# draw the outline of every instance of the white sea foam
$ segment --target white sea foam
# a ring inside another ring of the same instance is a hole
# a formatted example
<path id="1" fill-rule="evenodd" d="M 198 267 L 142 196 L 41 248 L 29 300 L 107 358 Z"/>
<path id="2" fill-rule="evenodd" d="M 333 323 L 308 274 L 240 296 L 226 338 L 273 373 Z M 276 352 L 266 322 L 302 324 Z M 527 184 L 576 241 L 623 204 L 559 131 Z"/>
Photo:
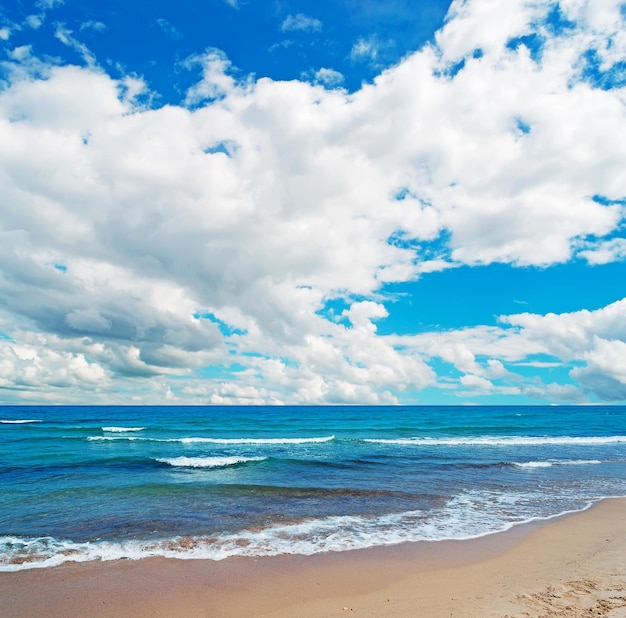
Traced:
<path id="1" fill-rule="evenodd" d="M 377 516 L 334 516 L 285 524 L 275 524 L 265 528 L 203 537 L 176 537 L 167 539 L 108 542 L 75 542 L 48 537 L 32 538 L 0 537 L 0 571 L 12 571 L 53 566 L 69 561 L 80 562 L 98 560 L 139 559 L 156 556 L 183 559 L 208 559 L 217 561 L 234 556 L 272 556 L 284 554 L 309 555 L 322 552 L 348 550 L 419 541 L 460 540 L 479 537 L 506 530 L 514 526 L 532 521 L 545 520 L 572 512 L 568 510 L 537 517 L 524 509 L 525 499 L 521 495 L 484 492 L 469 492 L 451 499 L 440 511 L 430 512 L 416 510 Z M 583 510 L 591 506 L 590 502 L 576 510 Z"/>
<path id="2" fill-rule="evenodd" d="M 626 436 L 594 436 L 582 437 L 560 436 L 483 436 L 479 437 L 459 437 L 455 438 L 441 437 L 419 437 L 388 439 L 367 439 L 363 441 L 371 443 L 422 446 L 521 446 L 544 445 L 600 445 L 626 443 Z"/>
<path id="3" fill-rule="evenodd" d="M 173 458 L 155 458 L 156 461 L 167 464 L 174 467 L 197 468 L 221 468 L 251 462 L 256 462 L 266 460 L 266 457 L 186 457 L 182 456 Z"/>
<path id="4" fill-rule="evenodd" d="M 120 441 L 124 440 L 131 441 L 139 441 L 137 440 L 146 441 L 163 441 L 155 439 L 147 438 L 142 438 L 126 436 L 89 436 L 86 441 Z"/>
<path id="5" fill-rule="evenodd" d="M 27 424 L 38 423 L 42 421 L 38 419 L 37 419 L 7 419 L 3 420 L 0 420 L 0 424 Z"/>
<path id="6" fill-rule="evenodd" d="M 137 432 L 142 431 L 146 429 L 146 427 L 126 427 L 111 426 L 107 427 L 102 427 L 102 431 L 109 433 L 118 433 Z"/>
<path id="7" fill-rule="evenodd" d="M 226 445 L 293 445 L 330 442 L 336 438 L 333 434 L 332 436 L 305 438 L 207 438 L 199 437 L 177 438 L 155 438 L 128 436 L 91 436 L 86 439 L 89 441 L 119 441 L 123 440 L 134 441 L 169 442 L 188 444 L 202 443 Z"/>
<path id="8" fill-rule="evenodd" d="M 512 464 L 518 467 L 525 468 L 545 468 L 557 465 L 561 466 L 572 465 L 594 465 L 603 463 L 599 460 L 548 460 L 544 461 L 516 462 Z"/>
<path id="9" fill-rule="evenodd" d="M 186 443 L 203 443 L 243 445 L 265 445 L 296 444 L 323 443 L 331 441 L 336 437 L 332 435 L 331 436 L 307 438 L 199 438 L 181 438 L 179 442 Z"/>

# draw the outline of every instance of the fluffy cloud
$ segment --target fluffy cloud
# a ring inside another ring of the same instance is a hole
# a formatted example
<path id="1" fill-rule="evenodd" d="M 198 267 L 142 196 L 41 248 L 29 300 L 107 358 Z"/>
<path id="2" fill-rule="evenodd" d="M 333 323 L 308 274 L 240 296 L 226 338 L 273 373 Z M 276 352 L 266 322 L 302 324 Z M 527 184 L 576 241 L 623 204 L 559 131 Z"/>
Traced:
<path id="1" fill-rule="evenodd" d="M 621 241 L 613 238 L 623 224 L 626 151 L 623 89 L 606 86 L 613 67 L 625 58 L 624 19 L 617 3 L 561 3 L 562 18 L 571 24 L 565 36 L 551 25 L 554 3 L 491 0 L 486 2 L 455 1 L 435 43 L 413 54 L 353 94 L 302 81 L 236 79 L 228 58 L 216 49 L 187 60 L 187 68 L 200 67 L 203 77 L 188 91 L 183 105 L 146 105 L 146 86 L 136 78 L 113 79 L 67 30 L 57 29 L 59 40 L 83 53 L 87 67 L 48 65 L 25 52 L 4 64 L 8 81 L 0 94 L 0 294 L 4 315 L 0 345 L 4 387 L 27 393 L 65 386 L 70 399 L 106 384 L 109 391 L 132 392 L 146 401 L 163 396 L 218 402 L 389 402 L 430 385 L 445 384 L 428 363 L 435 358 L 454 367 L 459 387 L 478 392 L 566 393 L 557 385 L 526 385 L 510 366 L 539 354 L 581 364 L 570 373 L 586 392 L 610 400 L 624 398 L 624 336 L 612 314 L 623 316 L 622 304 L 596 313 L 555 316 L 509 315 L 504 325 L 400 338 L 378 334 L 376 323 L 387 318 L 383 286 L 463 264 L 552 265 L 579 256 L 597 264 L 625 257 Z M 313 29 L 314 20 L 298 14 L 286 29 Z M 334 301 L 346 303 L 344 312 L 330 319 L 326 309 Z M 173 377 L 161 390 L 144 385 Z M 322 84 L 339 77 L 327 69 Z M 373 57 L 372 46 L 356 55 Z M 222 368 L 213 377 L 206 367 Z"/>
<path id="2" fill-rule="evenodd" d="M 0 389 L 18 392 L 22 400 L 35 402 L 41 400 L 53 402 L 64 401 L 81 402 L 86 397 L 96 397 L 105 393 L 112 385 L 110 374 L 99 363 L 87 360 L 84 354 L 68 352 L 60 348 L 51 348 L 47 346 L 46 336 L 23 333 L 19 345 L 14 342 L 0 340 Z"/>
<path id="3" fill-rule="evenodd" d="M 626 340 L 615 340 L 609 341 L 598 338 L 594 340 L 594 344 L 584 355 L 586 366 L 572 370 L 572 375 L 581 385 L 585 391 L 590 392 L 604 400 L 613 401 L 620 401 L 626 399 Z"/>
<path id="4" fill-rule="evenodd" d="M 528 314 L 522 314 L 505 318 L 507 323 L 523 328 L 526 339 L 541 343 L 545 353 L 566 362 L 579 364 L 570 373 L 585 391 L 603 400 L 618 401 L 626 398 L 626 298 L 596 311 L 582 311 L 565 314 L 550 314 L 543 316 Z"/>
<path id="5" fill-rule="evenodd" d="M 626 298 L 594 311 L 584 310 L 570 313 L 541 315 L 528 313 L 500 317 L 501 327 L 478 327 L 418 335 L 392 336 L 386 338 L 387 342 L 406 351 L 410 350 L 424 358 L 436 359 L 446 364 L 450 369 L 439 377 L 440 386 L 457 389 L 461 396 L 477 396 L 497 393 L 501 394 L 520 395 L 542 400 L 578 402 L 588 400 L 620 401 L 624 399 L 626 383 Z M 558 368 L 565 369 L 580 388 L 571 383 L 541 382 L 535 371 L 530 377 L 524 369 L 528 366 L 551 369 Z M 444 376 L 455 375 L 454 382 Z"/>
<path id="6" fill-rule="evenodd" d="M 503 322 L 522 328 L 528 333 L 527 338 L 540 344 L 545 351 L 564 360 L 580 358 L 593 348 L 598 340 L 617 340 L 626 342 L 626 298 L 595 311 L 584 310 L 572 313 L 539 315 L 526 313 L 501 318 Z"/>
<path id="7" fill-rule="evenodd" d="M 626 260 L 626 239 L 622 238 L 614 238 L 614 239 L 593 243 L 586 243 L 589 248 L 579 251 L 579 256 L 587 260 L 590 265 L 600 265 L 618 261 L 622 261 Z"/>
<path id="8" fill-rule="evenodd" d="M 335 70 L 327 68 L 321 68 L 313 74 L 314 81 L 321 84 L 331 88 L 336 87 L 342 84 L 344 80 L 344 76 L 339 72 Z"/>

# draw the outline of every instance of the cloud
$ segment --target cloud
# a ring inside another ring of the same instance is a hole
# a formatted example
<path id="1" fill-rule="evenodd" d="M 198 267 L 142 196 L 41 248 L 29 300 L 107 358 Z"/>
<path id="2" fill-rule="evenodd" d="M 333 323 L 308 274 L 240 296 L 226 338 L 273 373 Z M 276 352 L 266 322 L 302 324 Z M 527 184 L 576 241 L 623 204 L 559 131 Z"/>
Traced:
<path id="1" fill-rule="evenodd" d="M 103 22 L 91 20 L 81 23 L 80 30 L 91 30 L 99 32 L 106 30 L 106 26 Z"/>
<path id="2" fill-rule="evenodd" d="M 25 23 L 32 29 L 37 30 L 42 26 L 46 18 L 47 12 L 65 4 L 65 0 L 39 0 L 33 5 L 40 11 L 37 13 L 28 15 L 25 19 Z"/>
<path id="3" fill-rule="evenodd" d="M 29 27 L 35 30 L 39 29 L 43 24 L 45 20 L 45 13 L 39 14 L 32 14 L 26 17 L 25 22 Z"/>
<path id="4" fill-rule="evenodd" d="M 354 61 L 360 61 L 365 60 L 374 61 L 378 58 L 380 44 L 376 38 L 373 36 L 366 39 L 367 38 L 360 37 L 353 45 L 350 52 L 350 59 Z"/>
<path id="5" fill-rule="evenodd" d="M 314 73 L 313 78 L 315 82 L 323 85 L 329 88 L 339 87 L 344 81 L 344 76 L 338 71 L 328 68 L 321 68 Z"/>
<path id="6" fill-rule="evenodd" d="M 288 15 L 283 21 L 280 29 L 284 32 L 294 31 L 313 32 L 317 32 L 321 31 L 323 23 L 320 20 L 301 13 L 293 15 Z"/>
<path id="7" fill-rule="evenodd" d="M 573 384 L 563 384 L 554 383 L 546 384 L 538 383 L 523 388 L 523 394 L 532 399 L 536 399 L 540 401 L 548 401 L 552 403 L 586 403 L 588 400 L 578 387 Z"/>
<path id="8" fill-rule="evenodd" d="M 484 395 L 489 394 L 522 394 L 530 398 L 559 402 L 577 402 L 588 401 L 589 397 L 604 401 L 623 401 L 626 378 L 626 298 L 594 311 L 584 310 L 569 313 L 544 315 L 525 313 L 500 317 L 501 327 L 476 327 L 416 335 L 386 336 L 388 343 L 419 355 L 424 359 L 444 361 L 458 373 L 458 383 L 440 377 L 440 386 L 455 390 L 460 394 Z M 528 375 L 527 367 L 555 369 L 569 369 L 569 377 L 574 381 L 566 383 L 543 383 L 537 370 Z"/>
<path id="9" fill-rule="evenodd" d="M 36 5 L 40 8 L 44 10 L 49 10 L 55 8 L 64 4 L 66 0 L 37 0 Z"/>
<path id="10" fill-rule="evenodd" d="M 270 53 L 280 49 L 287 49 L 294 45 L 294 41 L 292 40 L 286 39 L 272 44 L 268 49 Z"/>
<path id="11" fill-rule="evenodd" d="M 469 374 L 471 375 L 465 375 L 460 378 L 460 382 L 462 386 L 470 389 L 475 394 L 479 393 L 486 394 L 494 391 L 494 386 L 490 381 L 483 377 Z"/>
<path id="12" fill-rule="evenodd" d="M 226 73 L 232 65 L 223 52 L 216 49 L 208 49 L 205 54 L 193 56 L 187 59 L 185 64 L 188 69 L 198 65 L 202 67 L 202 80 L 189 89 L 185 101 L 186 105 L 191 106 L 197 105 L 204 102 L 224 97 L 228 93 L 232 91 L 236 83 L 233 77 Z"/>
<path id="13" fill-rule="evenodd" d="M 55 37 L 62 43 L 75 51 L 80 55 L 87 66 L 94 66 L 97 64 L 95 56 L 88 48 L 87 46 L 79 41 L 73 36 L 73 32 L 63 24 L 56 24 Z"/>
<path id="14" fill-rule="evenodd" d="M 161 18 L 155 20 L 157 24 L 166 35 L 170 38 L 174 40 L 178 40 L 183 38 L 182 33 L 170 23 L 167 19 Z"/>
<path id="15" fill-rule="evenodd" d="M 606 401 L 620 401 L 626 399 L 626 337 L 615 340 L 610 340 L 594 337 L 593 346 L 584 353 L 583 357 L 586 362 L 586 366 L 574 369 L 571 374 L 581 385 L 583 389 Z"/>
<path id="16" fill-rule="evenodd" d="M 578 251 L 578 255 L 586 260 L 590 265 L 600 265 L 612 262 L 626 260 L 626 239 L 622 238 L 614 238 L 614 239 L 592 243 L 586 243 L 582 246 L 589 247 L 582 250 Z"/>
<path id="17" fill-rule="evenodd" d="M 529 339 L 541 344 L 542 348 L 547 352 L 564 360 L 568 360 L 585 358 L 600 340 L 609 341 L 613 340 L 626 341 L 626 323 L 623 319 L 626 315 L 626 299 L 611 304 L 595 311 L 583 310 L 571 313 L 539 315 L 527 313 L 508 316 L 501 318 L 504 323 L 523 328 Z"/>
<path id="18" fill-rule="evenodd" d="M 111 330 L 112 326 L 112 322 L 108 319 L 102 316 L 98 311 L 87 309 L 73 310 L 66 315 L 65 319 L 67 324 L 72 328 L 78 331 L 87 332 L 102 332 Z"/>
<path id="19" fill-rule="evenodd" d="M 11 30 L 7 27 L 4 27 L 0 28 L 0 40 L 7 41 L 9 40 L 11 34 Z"/>
<path id="20" fill-rule="evenodd" d="M 531 341 L 541 342 L 544 352 L 563 361 L 579 364 L 570 371 L 571 377 L 579 383 L 585 392 L 592 394 L 602 400 L 613 401 L 623 400 L 626 390 L 626 298 L 595 311 L 584 310 L 571 313 L 540 316 L 531 314 L 521 314 L 504 318 L 504 322 L 523 328 L 525 338 Z"/>
<path id="21" fill-rule="evenodd" d="M 40 337 L 25 336 L 23 343 L 0 342 L 0 393 L 6 389 L 19 392 L 23 401 L 72 401 L 74 392 L 77 396 L 76 402 L 87 394 L 103 393 L 113 385 L 108 374 L 98 363 L 88 361 L 83 354 L 74 354 L 45 347 L 46 338 Z"/>
<path id="22" fill-rule="evenodd" d="M 559 362 L 588 397 L 612 400 L 622 395 L 624 301 L 595 312 L 505 316 L 499 324 L 401 337 L 380 333 L 391 308 L 384 284 L 409 281 L 463 264 L 554 265 L 582 256 L 594 264 L 622 258 L 626 156 L 623 91 L 591 79 L 579 67 L 591 48 L 606 71 L 626 57 L 621 46 L 624 17 L 610 8 L 567 13 L 574 24 L 565 36 L 549 32 L 549 3 L 504 2 L 456 2 L 435 43 L 411 55 L 354 93 L 325 87 L 340 77 L 330 69 L 319 70 L 316 83 L 239 76 L 224 53 L 211 49 L 186 61 L 185 68 L 202 72 L 181 105 L 150 107 L 137 96 L 146 86 L 139 80 L 109 76 L 93 56 L 64 26 L 57 26 L 57 38 L 81 55 L 84 66 L 56 66 L 37 59 L 27 47 L 4 63 L 7 85 L 0 93 L 0 296 L 2 300 L 0 362 L 8 367 L 2 387 L 25 397 L 49 396 L 80 399 L 81 391 L 97 398 L 106 388 L 147 402 L 173 396 L 179 401 L 329 402 L 382 403 L 413 399 L 427 386 L 463 392 L 575 398 L 571 385 L 529 380 L 521 363 Z M 542 37 L 540 56 L 524 43 L 533 31 Z M 359 58 L 376 58 L 365 42 Z"/>

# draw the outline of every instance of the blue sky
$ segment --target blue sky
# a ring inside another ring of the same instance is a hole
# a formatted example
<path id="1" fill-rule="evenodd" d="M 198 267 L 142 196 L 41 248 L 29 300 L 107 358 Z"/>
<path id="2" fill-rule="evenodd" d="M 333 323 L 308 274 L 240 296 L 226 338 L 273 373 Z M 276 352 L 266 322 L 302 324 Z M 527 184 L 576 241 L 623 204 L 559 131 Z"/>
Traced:
<path id="1" fill-rule="evenodd" d="M 626 5 L 616 0 L 339 1 L 300 2 L 219 0 L 135 3 L 43 0 L 9 2 L 0 12 L 0 403 L 381 403 L 617 403 L 626 401 L 626 114 Z"/>

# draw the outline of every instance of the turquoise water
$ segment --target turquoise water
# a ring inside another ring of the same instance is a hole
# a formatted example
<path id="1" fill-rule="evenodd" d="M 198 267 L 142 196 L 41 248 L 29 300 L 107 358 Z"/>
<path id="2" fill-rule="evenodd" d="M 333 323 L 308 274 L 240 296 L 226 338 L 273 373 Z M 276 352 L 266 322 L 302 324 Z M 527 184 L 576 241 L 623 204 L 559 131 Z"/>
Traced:
<path id="1" fill-rule="evenodd" d="M 522 522 L 584 508 L 603 497 L 626 495 L 626 409 L 618 406 L 548 407 L 0 407 L 0 571 L 50 566 L 69 560 L 139 558 L 152 555 L 218 560 L 233 555 L 266 555 L 336 551 L 409 541 L 468 538 L 502 530 Z"/>

